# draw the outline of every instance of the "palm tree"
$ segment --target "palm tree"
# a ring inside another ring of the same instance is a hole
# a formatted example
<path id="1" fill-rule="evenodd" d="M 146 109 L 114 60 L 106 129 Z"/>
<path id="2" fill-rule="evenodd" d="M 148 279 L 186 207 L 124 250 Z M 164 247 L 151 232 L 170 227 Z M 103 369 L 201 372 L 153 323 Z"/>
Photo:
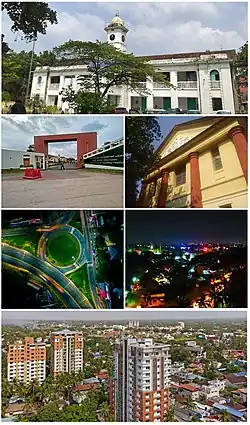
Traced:
<path id="1" fill-rule="evenodd" d="M 175 422 L 175 410 L 173 404 L 166 412 L 164 415 L 163 420 L 163 422 Z"/>
<path id="2" fill-rule="evenodd" d="M 221 410 L 220 414 L 219 415 L 220 421 L 223 422 L 232 422 L 232 415 L 225 410 Z"/>
<path id="3" fill-rule="evenodd" d="M 186 408 L 188 412 L 188 417 L 190 417 L 190 410 L 194 408 L 196 405 L 192 398 L 190 397 L 192 396 L 187 396 L 189 397 L 186 397 L 182 403 Z"/>
<path id="4" fill-rule="evenodd" d="M 101 418 L 103 422 L 109 422 L 110 414 L 110 407 L 108 403 L 107 402 L 103 402 L 101 405 Z"/>

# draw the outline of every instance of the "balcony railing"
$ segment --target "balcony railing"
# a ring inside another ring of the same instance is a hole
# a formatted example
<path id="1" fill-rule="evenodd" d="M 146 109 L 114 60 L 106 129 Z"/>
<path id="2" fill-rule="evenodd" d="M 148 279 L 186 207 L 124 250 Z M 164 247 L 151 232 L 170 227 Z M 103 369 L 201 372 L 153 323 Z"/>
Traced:
<path id="1" fill-rule="evenodd" d="M 51 90 L 55 91 L 59 90 L 59 88 L 60 84 L 58 83 L 53 83 L 51 84 L 50 84 L 48 89 Z"/>
<path id="2" fill-rule="evenodd" d="M 197 81 L 178 81 L 177 84 L 178 89 L 197 89 Z"/>
<path id="3" fill-rule="evenodd" d="M 163 89 L 161 88 L 169 89 L 170 91 L 170 86 L 169 88 L 168 84 L 164 83 L 160 83 L 154 82 L 153 84 L 153 88 L 156 89 Z"/>
<path id="4" fill-rule="evenodd" d="M 211 89 L 220 89 L 220 81 L 211 81 Z"/>

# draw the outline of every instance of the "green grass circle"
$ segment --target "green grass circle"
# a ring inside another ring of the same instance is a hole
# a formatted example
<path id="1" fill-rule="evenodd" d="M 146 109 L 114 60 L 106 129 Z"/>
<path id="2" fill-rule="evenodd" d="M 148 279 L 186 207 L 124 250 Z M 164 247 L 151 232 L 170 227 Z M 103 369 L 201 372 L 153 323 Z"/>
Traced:
<path id="1" fill-rule="evenodd" d="M 78 258 L 80 254 L 80 246 L 77 239 L 71 234 L 67 232 L 57 232 L 51 236 L 48 240 L 46 247 L 46 253 L 47 261 L 53 264 L 61 267 L 70 265 L 74 263 Z"/>

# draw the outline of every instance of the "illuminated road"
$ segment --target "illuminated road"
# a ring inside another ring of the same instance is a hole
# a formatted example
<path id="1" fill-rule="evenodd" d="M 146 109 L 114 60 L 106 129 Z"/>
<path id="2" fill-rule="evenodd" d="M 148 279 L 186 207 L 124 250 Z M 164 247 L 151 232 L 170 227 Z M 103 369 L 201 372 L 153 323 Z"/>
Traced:
<path id="1" fill-rule="evenodd" d="M 47 282 L 46 286 L 51 290 L 51 284 L 55 294 L 63 303 L 65 307 L 72 308 L 93 309 L 92 305 L 79 289 L 75 286 L 73 282 L 69 279 L 55 267 L 45 261 L 43 261 L 28 252 L 9 245 L 2 242 L 2 262 L 9 265 L 26 270 L 32 274 L 37 276 Z"/>
<path id="2" fill-rule="evenodd" d="M 86 212 L 82 210 L 80 210 L 80 215 L 82 226 L 83 233 L 85 238 L 85 254 L 88 262 L 87 267 L 88 276 L 91 293 L 96 308 L 99 309 L 103 308 L 101 301 L 97 293 L 96 286 L 96 281 L 95 268 L 93 262 L 93 258 L 92 245 L 91 240 L 88 220 Z"/>

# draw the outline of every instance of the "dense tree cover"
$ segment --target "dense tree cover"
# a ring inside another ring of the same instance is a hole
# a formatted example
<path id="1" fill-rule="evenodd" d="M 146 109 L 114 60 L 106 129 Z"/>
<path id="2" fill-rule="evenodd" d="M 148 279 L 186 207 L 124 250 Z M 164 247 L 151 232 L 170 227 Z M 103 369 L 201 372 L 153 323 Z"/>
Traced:
<path id="1" fill-rule="evenodd" d="M 126 120 L 126 131 L 125 152 L 126 182 L 125 180 L 126 188 L 126 207 L 136 207 L 136 199 L 138 192 L 138 183 L 145 175 L 146 171 L 156 162 L 156 157 L 154 153 L 155 149 L 154 143 L 158 143 L 162 136 L 158 118 L 154 117 L 128 117 Z"/>
<path id="2" fill-rule="evenodd" d="M 57 13 L 48 7 L 48 3 L 42 2 L 1 2 L 2 11 L 6 11 L 9 17 L 13 23 L 10 29 L 14 32 L 21 31 L 27 41 L 33 40 L 37 38 L 39 34 L 45 35 L 48 23 L 53 24 L 57 24 Z"/>

